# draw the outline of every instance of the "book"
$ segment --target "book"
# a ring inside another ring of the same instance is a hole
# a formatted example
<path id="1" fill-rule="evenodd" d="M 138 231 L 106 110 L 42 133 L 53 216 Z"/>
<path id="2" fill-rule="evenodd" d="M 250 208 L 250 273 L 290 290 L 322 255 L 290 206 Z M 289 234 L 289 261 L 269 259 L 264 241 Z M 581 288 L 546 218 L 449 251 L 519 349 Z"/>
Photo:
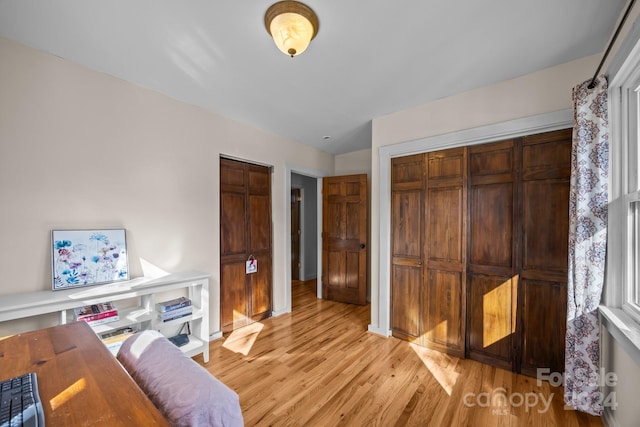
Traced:
<path id="1" fill-rule="evenodd" d="M 183 296 L 178 298 L 162 302 L 156 304 L 156 310 L 161 313 L 178 309 L 192 305 L 191 304 L 191 300 Z"/>
<path id="2" fill-rule="evenodd" d="M 132 327 L 123 327 L 110 332 L 101 334 L 102 341 L 109 350 L 113 355 L 117 355 L 119 349 L 125 340 L 137 332 L 139 331 Z"/>
<path id="3" fill-rule="evenodd" d="M 118 310 L 112 302 L 106 302 L 104 303 L 94 304 L 75 308 L 74 311 L 75 317 L 77 321 L 83 320 L 91 324 L 99 324 L 117 320 L 119 319 Z M 96 323 L 99 321 L 103 321 L 102 323 Z"/>
<path id="4" fill-rule="evenodd" d="M 94 326 L 101 325 L 117 321 L 119 320 L 119 316 L 117 313 L 110 316 L 94 320 L 89 320 L 81 319 L 78 321 L 84 321 L 88 323 L 89 325 Z"/>
<path id="5" fill-rule="evenodd" d="M 128 337 L 139 331 L 135 327 L 128 326 L 100 334 L 103 342 L 106 343 L 113 341 L 121 340 Z"/>
<path id="6" fill-rule="evenodd" d="M 173 310 L 166 312 L 161 313 L 160 312 L 159 317 L 164 321 L 181 317 L 192 314 L 193 312 L 193 307 L 191 306 L 187 306 L 179 309 Z"/>
<path id="7" fill-rule="evenodd" d="M 172 317 L 163 318 L 162 320 L 163 322 L 167 322 L 183 318 L 184 317 L 190 316 L 192 313 L 193 312 L 184 312 L 186 313 L 176 315 Z"/>

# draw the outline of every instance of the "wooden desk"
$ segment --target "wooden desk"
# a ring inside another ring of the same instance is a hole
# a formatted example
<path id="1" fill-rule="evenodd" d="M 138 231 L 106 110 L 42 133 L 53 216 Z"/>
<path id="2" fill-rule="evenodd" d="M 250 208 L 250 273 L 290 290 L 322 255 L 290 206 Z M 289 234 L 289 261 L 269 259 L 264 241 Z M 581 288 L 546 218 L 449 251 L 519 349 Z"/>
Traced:
<path id="1" fill-rule="evenodd" d="M 98 425 L 121 426 L 164 426 L 169 425 L 162 415 L 85 322 L 74 322 L 67 324 L 16 335 L 0 340 L 0 380 L 33 371 L 37 373 L 39 394 L 43 405 L 46 426 L 91 426 Z"/>

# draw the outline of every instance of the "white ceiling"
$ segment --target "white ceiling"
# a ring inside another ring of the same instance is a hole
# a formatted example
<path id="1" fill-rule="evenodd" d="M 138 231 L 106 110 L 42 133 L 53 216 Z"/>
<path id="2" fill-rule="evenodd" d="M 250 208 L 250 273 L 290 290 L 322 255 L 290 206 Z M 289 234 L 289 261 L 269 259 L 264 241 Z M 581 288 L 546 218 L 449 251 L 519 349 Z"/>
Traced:
<path id="1" fill-rule="evenodd" d="M 458 93 L 604 51 L 626 0 L 306 0 L 320 18 L 319 32 L 306 52 L 293 59 L 278 51 L 264 27 L 264 12 L 276 0 L 0 0 L 0 35 L 237 120 L 335 154 L 371 147 L 371 119 Z"/>

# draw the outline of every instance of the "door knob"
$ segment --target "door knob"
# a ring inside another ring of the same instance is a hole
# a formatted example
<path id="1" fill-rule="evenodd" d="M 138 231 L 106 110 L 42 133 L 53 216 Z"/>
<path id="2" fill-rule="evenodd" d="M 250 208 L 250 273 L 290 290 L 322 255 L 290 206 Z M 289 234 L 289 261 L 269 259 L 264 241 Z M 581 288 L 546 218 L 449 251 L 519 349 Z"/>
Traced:
<path id="1" fill-rule="evenodd" d="M 365 244 L 363 243 L 361 243 L 360 246 L 361 249 L 364 249 L 365 248 Z"/>

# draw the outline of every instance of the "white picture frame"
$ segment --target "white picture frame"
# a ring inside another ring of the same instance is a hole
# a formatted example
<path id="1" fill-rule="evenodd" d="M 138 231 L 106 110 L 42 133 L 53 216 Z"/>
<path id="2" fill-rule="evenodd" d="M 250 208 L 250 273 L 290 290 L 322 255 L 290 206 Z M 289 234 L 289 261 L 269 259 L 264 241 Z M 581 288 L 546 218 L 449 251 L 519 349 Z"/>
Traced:
<path id="1" fill-rule="evenodd" d="M 52 262 L 52 289 L 57 290 L 88 286 L 126 280 L 130 279 L 129 274 L 125 229 L 91 229 L 89 230 L 52 230 L 51 238 Z"/>

